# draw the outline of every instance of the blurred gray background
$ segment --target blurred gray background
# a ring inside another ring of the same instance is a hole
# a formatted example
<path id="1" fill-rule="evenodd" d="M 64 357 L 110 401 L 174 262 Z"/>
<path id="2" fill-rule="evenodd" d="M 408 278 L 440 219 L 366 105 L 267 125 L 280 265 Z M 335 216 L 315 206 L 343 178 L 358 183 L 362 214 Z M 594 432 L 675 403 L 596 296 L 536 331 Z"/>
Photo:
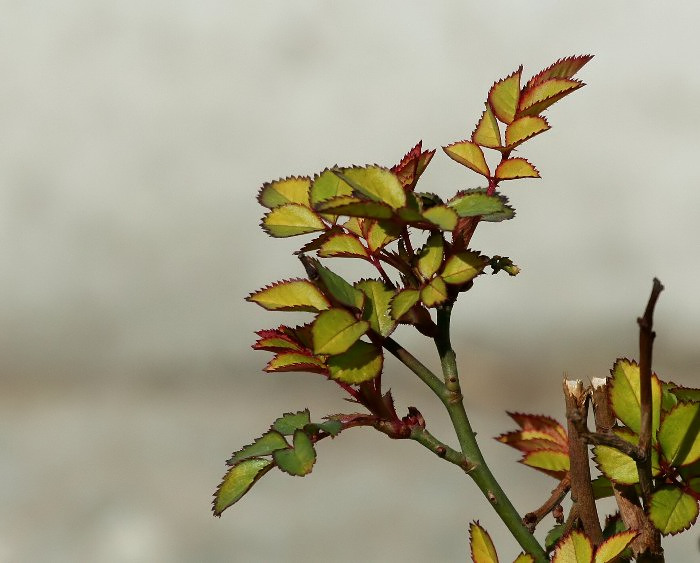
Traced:
<path id="1" fill-rule="evenodd" d="M 193 561 L 464 561 L 469 520 L 480 518 L 496 540 L 505 561 L 519 551 L 470 481 L 417 446 L 358 429 L 321 445 L 313 475 L 301 480 L 273 472 L 219 521 L 209 513 L 210 496 L 225 471 L 224 459 L 286 411 L 310 407 L 314 418 L 348 408 L 333 386 L 310 374 L 261 374 L 269 354 L 252 352 L 253 331 L 290 320 L 242 301 L 248 293 L 274 280 L 303 273 L 291 254 L 301 239 L 271 240 L 257 226 L 263 211 L 254 199 L 262 182 L 291 174 L 311 174 L 335 163 L 394 163 L 421 138 L 428 149 L 462 139 L 473 130 L 490 84 L 524 63 L 527 77 L 564 55 L 591 53 L 597 56 L 579 75 L 588 85 L 548 111 L 552 130 L 525 145 L 522 152 L 540 169 L 543 179 L 512 182 L 505 189 L 519 213 L 514 222 L 481 226 L 473 245 L 486 253 L 510 255 L 524 270 L 518 278 L 483 278 L 457 308 L 454 334 L 472 418 L 488 456 L 522 512 L 535 509 L 556 483 L 514 463 L 518 454 L 489 438 L 513 427 L 504 410 L 541 412 L 561 418 L 560 378 L 605 376 L 617 355 L 637 356 L 635 317 L 641 313 L 655 274 L 667 285 L 657 309 L 655 367 L 662 378 L 698 386 L 700 173 L 697 163 L 700 93 L 698 9 L 693 3 L 619 2 L 423 2 L 74 0 L 54 2 L 0 1 L 0 561 L 188 562 Z M 448 423 L 435 399 L 391 360 L 386 375 L 401 409 L 416 403 L 437 435 L 452 440 Z M 444 196 L 479 183 L 479 178 L 438 152 L 421 185 Z M 688 561 L 696 556 L 698 531 L 665 542 L 670 561 Z M 396 337 L 435 367 L 434 351 L 405 329 Z"/>

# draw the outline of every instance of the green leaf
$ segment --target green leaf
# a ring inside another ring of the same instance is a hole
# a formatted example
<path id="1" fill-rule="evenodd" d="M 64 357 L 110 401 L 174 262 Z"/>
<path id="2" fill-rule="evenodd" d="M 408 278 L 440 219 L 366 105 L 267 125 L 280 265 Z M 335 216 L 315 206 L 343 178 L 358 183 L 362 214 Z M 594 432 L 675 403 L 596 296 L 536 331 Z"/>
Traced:
<path id="1" fill-rule="evenodd" d="M 662 415 L 667 412 L 673 409 L 678 403 L 678 399 L 672 391 L 674 385 L 662 381 L 662 394 L 661 403 Z"/>
<path id="2" fill-rule="evenodd" d="M 277 450 L 273 453 L 273 458 L 278 467 L 283 471 L 294 476 L 303 476 L 311 472 L 316 459 L 316 453 L 311 440 L 307 434 L 302 430 L 295 430 L 293 440 L 293 448 Z"/>
<path id="3" fill-rule="evenodd" d="M 356 191 L 372 200 L 385 203 L 395 210 L 406 205 L 406 194 L 397 176 L 391 170 L 376 166 L 346 168 L 341 170 L 334 170 L 334 173 L 347 183 Z"/>
<path id="4" fill-rule="evenodd" d="M 417 265 L 418 270 L 425 280 L 431 277 L 439 270 L 444 254 L 444 241 L 441 233 L 433 233 L 428 238 L 424 246 L 419 253 Z"/>
<path id="5" fill-rule="evenodd" d="M 398 292 L 391 301 L 391 315 L 393 319 L 398 320 L 412 308 L 420 299 L 420 290 L 410 289 L 405 289 Z"/>
<path id="6" fill-rule="evenodd" d="M 437 226 L 444 231 L 453 231 L 457 225 L 458 219 L 458 215 L 454 209 L 445 205 L 437 205 L 424 211 L 422 215 L 424 219 Z"/>
<path id="7" fill-rule="evenodd" d="M 427 284 L 423 286 L 420 292 L 420 297 L 423 303 L 428 307 L 435 307 L 444 302 L 448 299 L 448 290 L 444 281 L 439 275 L 430 280 Z"/>
<path id="8" fill-rule="evenodd" d="M 328 359 L 328 364 L 331 378 L 349 384 L 356 384 L 373 379 L 381 373 L 383 362 L 383 356 L 381 350 L 373 344 L 362 341 L 357 341 L 349 350 L 343 354 L 333 356 Z"/>
<path id="9" fill-rule="evenodd" d="M 287 443 L 283 436 L 278 431 L 270 430 L 252 443 L 235 452 L 232 456 L 226 463 L 229 465 L 234 465 L 246 459 L 253 457 L 257 457 L 271 454 L 276 450 L 288 447 Z"/>
<path id="10" fill-rule="evenodd" d="M 320 359 L 307 352 L 294 352 L 290 353 L 279 353 L 265 366 L 264 371 L 272 373 L 277 372 L 308 372 L 326 374 L 327 370 L 325 363 Z"/>
<path id="11" fill-rule="evenodd" d="M 312 331 L 315 354 L 334 355 L 345 353 L 370 327 L 368 321 L 359 321 L 345 309 L 331 309 L 320 314 L 312 326 Z"/>
<path id="12" fill-rule="evenodd" d="M 472 135 L 471 140 L 479 145 L 496 149 L 501 147 L 501 139 L 499 126 L 493 113 L 487 102 L 486 107 Z"/>
<path id="13" fill-rule="evenodd" d="M 310 424 L 310 413 L 308 409 L 306 409 L 293 413 L 285 413 L 283 416 L 276 419 L 271 428 L 283 435 L 293 435 L 297 430 L 302 429 L 307 425 Z"/>
<path id="14" fill-rule="evenodd" d="M 578 530 L 574 530 L 568 534 L 557 544 L 552 563 L 592 563 L 593 559 L 593 545 L 590 539 L 586 537 L 584 533 Z"/>
<path id="15" fill-rule="evenodd" d="M 474 142 L 466 141 L 457 142 L 442 148 L 448 156 L 457 162 L 486 177 L 490 177 L 490 172 L 481 147 Z"/>
<path id="16" fill-rule="evenodd" d="M 498 559 L 495 547 L 487 531 L 476 522 L 470 523 L 470 547 L 472 559 L 474 563 L 498 563 Z"/>
<path id="17" fill-rule="evenodd" d="M 340 233 L 329 237 L 321 246 L 318 252 L 319 257 L 354 257 L 365 258 L 369 256 L 367 250 L 356 237 L 350 234 Z"/>
<path id="18" fill-rule="evenodd" d="M 566 522 L 561 524 L 556 525 L 551 529 L 550 529 L 545 538 L 545 547 L 547 551 L 550 551 L 554 546 L 561 538 L 567 529 Z"/>
<path id="19" fill-rule="evenodd" d="M 388 288 L 384 283 L 378 280 L 362 280 L 356 284 L 356 288 L 363 292 L 366 296 L 365 307 L 363 313 L 363 319 L 369 322 L 373 331 L 384 337 L 389 336 L 395 328 L 397 323 L 391 316 L 389 311 L 389 307 L 395 293 L 393 289 Z"/>
<path id="20" fill-rule="evenodd" d="M 318 273 L 323 284 L 332 297 L 342 304 L 351 307 L 361 310 L 364 304 L 364 295 L 358 290 L 340 276 L 336 274 L 315 260 L 312 263 Z"/>
<path id="21" fill-rule="evenodd" d="M 681 401 L 685 401 L 700 402 L 700 389 L 690 388 L 678 386 L 673 386 L 672 393 Z"/>
<path id="22" fill-rule="evenodd" d="M 269 212 L 263 219 L 262 226 L 267 233 L 274 237 L 280 238 L 300 235 L 312 232 L 325 230 L 326 226 L 318 215 L 311 209 L 301 204 L 293 203 L 277 206 Z"/>
<path id="23" fill-rule="evenodd" d="M 319 203 L 315 208 L 320 212 L 326 214 L 343 215 L 353 217 L 380 219 L 390 219 L 394 214 L 392 208 L 384 202 L 372 201 L 350 196 L 338 196 Z"/>
<path id="24" fill-rule="evenodd" d="M 513 122 L 518 105 L 520 94 L 520 80 L 522 69 L 522 65 L 517 70 L 507 77 L 495 83 L 491 88 L 488 95 L 488 102 L 496 117 L 501 121 L 507 124 Z"/>
<path id="25" fill-rule="evenodd" d="M 520 98 L 518 109 L 517 116 L 532 116 L 537 115 L 563 97 L 583 86 L 583 82 L 577 80 L 565 78 L 553 78 L 541 82 L 525 89 Z"/>
<path id="26" fill-rule="evenodd" d="M 638 534 L 638 532 L 634 530 L 627 530 L 614 535 L 605 540 L 596 548 L 594 563 L 606 563 L 613 560 L 625 550 L 625 549 Z"/>
<path id="27" fill-rule="evenodd" d="M 639 482 L 637 467 L 635 462 L 632 458 L 615 448 L 607 446 L 595 446 L 593 449 L 594 455 L 594 459 L 602 473 L 610 480 L 620 484 L 635 484 Z M 618 436 L 635 445 L 638 443 L 638 435 L 624 429 L 617 429 L 613 431 Z M 651 453 L 652 461 L 652 474 L 655 476 L 659 474 L 660 470 L 658 453 L 656 449 L 652 449 Z"/>
<path id="28" fill-rule="evenodd" d="M 378 220 L 365 223 L 369 225 L 365 237 L 372 253 L 376 252 L 399 237 L 401 228 L 399 224 L 388 221 Z"/>
<path id="29" fill-rule="evenodd" d="M 613 496 L 614 492 L 612 486 L 612 484 L 609 479 L 601 475 L 592 480 L 591 483 L 593 491 L 594 496 L 596 500 Z"/>
<path id="30" fill-rule="evenodd" d="M 352 188 L 345 182 L 330 170 L 327 169 L 315 178 L 310 189 L 310 204 L 315 207 L 321 202 L 339 196 L 348 196 L 352 195 Z"/>
<path id="31" fill-rule="evenodd" d="M 638 363 L 624 359 L 618 359 L 612 369 L 612 384 L 610 396 L 612 407 L 617 417 L 636 434 L 640 433 L 641 415 L 640 384 L 640 375 Z M 656 432 L 659 427 L 660 419 L 661 385 L 657 376 L 653 373 L 651 382 L 652 386 L 652 441 L 656 443 Z"/>
<path id="32" fill-rule="evenodd" d="M 335 437 L 342 431 L 343 427 L 342 423 L 338 420 L 328 420 L 322 423 L 311 423 L 306 425 L 303 430 L 307 433 L 316 433 L 320 431 L 328 433 L 331 437 Z"/>
<path id="33" fill-rule="evenodd" d="M 541 133 L 547 131 L 550 127 L 546 119 L 540 116 L 525 116 L 517 119 L 510 123 L 506 129 L 505 136 L 507 149 L 512 149 L 524 142 Z"/>
<path id="34" fill-rule="evenodd" d="M 540 174 L 533 165 L 523 158 L 509 158 L 501 162 L 496 169 L 495 176 L 498 180 L 504 180 L 524 178 L 539 178 Z"/>
<path id="35" fill-rule="evenodd" d="M 474 251 L 462 251 L 449 257 L 445 263 L 441 276 L 447 284 L 462 284 L 471 280 L 481 273 L 489 262 L 489 259 Z"/>
<path id="36" fill-rule="evenodd" d="M 666 458 L 672 466 L 676 467 L 689 465 L 700 459 L 700 403 L 680 403 L 668 413 L 661 424 L 658 434 L 658 441 Z"/>
<path id="37" fill-rule="evenodd" d="M 328 309 L 331 304 L 314 284 L 307 280 L 294 279 L 275 283 L 249 295 L 246 300 L 257 304 L 268 310 L 295 311 L 318 312 Z"/>
<path id="38" fill-rule="evenodd" d="M 244 461 L 232 467 L 226 474 L 215 492 L 213 506 L 213 511 L 215 516 L 220 516 L 223 511 L 232 505 L 248 492 L 254 483 L 274 466 L 272 460 L 261 458 L 252 458 Z"/>
<path id="39" fill-rule="evenodd" d="M 510 207 L 506 205 L 507 201 L 507 197 L 497 194 L 491 195 L 487 195 L 487 190 L 478 188 L 480 189 L 465 190 L 459 192 L 446 204 L 456 211 L 459 217 L 467 217 L 482 216 L 486 219 L 487 216 L 495 214 L 501 214 L 507 211 Z"/>
<path id="40" fill-rule="evenodd" d="M 673 486 L 663 486 L 652 494 L 649 512 L 649 518 L 657 529 L 664 535 L 675 534 L 689 528 L 695 521 L 698 515 L 698 501 L 690 495 Z"/>
<path id="41" fill-rule="evenodd" d="M 267 208 L 272 209 L 287 204 L 294 203 L 309 207 L 309 190 L 311 183 L 310 178 L 306 177 L 289 177 L 287 178 L 278 180 L 264 184 L 258 195 L 258 200 L 260 204 Z"/>

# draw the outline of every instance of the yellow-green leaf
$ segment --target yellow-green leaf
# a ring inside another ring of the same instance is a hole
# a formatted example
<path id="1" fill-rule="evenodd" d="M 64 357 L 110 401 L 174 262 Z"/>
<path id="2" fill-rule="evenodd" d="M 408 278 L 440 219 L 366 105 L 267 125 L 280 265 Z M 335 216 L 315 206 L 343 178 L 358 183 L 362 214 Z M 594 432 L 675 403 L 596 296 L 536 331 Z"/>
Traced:
<path id="1" fill-rule="evenodd" d="M 320 281 L 326 289 L 328 294 L 345 306 L 361 310 L 364 304 L 364 295 L 352 285 L 337 274 L 324 266 L 317 260 L 311 260 L 312 265 L 320 277 Z"/>
<path id="2" fill-rule="evenodd" d="M 444 231 L 452 231 L 456 228 L 459 217 L 454 209 L 443 204 L 441 204 L 429 208 L 422 213 L 423 217 L 433 224 L 437 226 Z"/>
<path id="3" fill-rule="evenodd" d="M 290 203 L 296 203 L 309 207 L 309 189 L 311 185 L 311 180 L 307 177 L 289 177 L 287 178 L 278 180 L 264 184 L 258 195 L 258 200 L 261 205 L 271 209 Z"/>
<path id="4" fill-rule="evenodd" d="M 524 464 L 542 471 L 552 476 L 563 476 L 570 468 L 569 454 L 561 451 L 543 449 L 527 452 L 521 461 Z"/>
<path id="5" fill-rule="evenodd" d="M 378 220 L 379 221 L 366 222 L 365 227 L 369 224 L 369 228 L 366 231 L 366 239 L 371 252 L 376 252 L 399 237 L 402 228 L 396 223 Z"/>
<path id="6" fill-rule="evenodd" d="M 598 546 L 595 553 L 594 563 L 606 563 L 612 560 L 620 554 L 638 534 L 638 532 L 634 530 L 628 530 L 616 534 L 610 537 Z"/>
<path id="7" fill-rule="evenodd" d="M 381 350 L 373 344 L 362 341 L 357 341 L 348 351 L 342 354 L 330 357 L 328 363 L 331 378 L 349 384 L 358 384 L 373 379 L 381 373 L 383 362 L 383 356 Z"/>
<path id="8" fill-rule="evenodd" d="M 593 544 L 581 531 L 575 530 L 568 534 L 557 544 L 552 563 L 591 563 L 593 560 Z"/>
<path id="9" fill-rule="evenodd" d="M 420 291 L 420 297 L 423 303 L 428 307 L 435 307 L 447 300 L 448 296 L 448 292 L 447 287 L 444 281 L 440 276 L 436 276 L 427 283 Z"/>
<path id="10" fill-rule="evenodd" d="M 323 243 L 318 251 L 319 257 L 358 257 L 365 258 L 369 256 L 367 250 L 356 237 L 350 234 L 340 233 L 329 238 Z"/>
<path id="11" fill-rule="evenodd" d="M 508 124 L 512 122 L 515 116 L 519 101 L 520 93 L 520 80 L 522 69 L 522 65 L 513 73 L 507 77 L 495 83 L 490 90 L 488 96 L 488 101 L 496 117 L 501 121 Z"/>
<path id="12" fill-rule="evenodd" d="M 533 165 L 523 158 L 509 158 L 501 162 L 496 169 L 495 176 L 498 180 L 503 180 L 523 178 L 538 178 L 540 177 L 539 173 Z"/>
<path id="13" fill-rule="evenodd" d="M 391 170 L 374 165 L 374 166 L 347 168 L 333 172 L 346 182 L 356 191 L 372 200 L 385 203 L 395 210 L 406 205 L 406 194 L 397 176 Z"/>
<path id="14" fill-rule="evenodd" d="M 664 418 L 659 429 L 658 440 L 666 459 L 675 467 L 685 466 L 691 464 L 700 459 L 700 403 L 680 403 L 673 408 Z"/>
<path id="15" fill-rule="evenodd" d="M 561 59 L 557 61 L 531 78 L 528 82 L 526 88 L 528 88 L 552 78 L 571 78 L 588 62 L 594 57 L 591 55 L 584 55 L 582 56 L 572 56 Z"/>
<path id="16" fill-rule="evenodd" d="M 447 284 L 462 284 L 468 282 L 482 272 L 488 263 L 488 259 L 477 252 L 471 251 L 463 251 L 449 257 L 445 263 L 441 276 Z"/>
<path id="17" fill-rule="evenodd" d="M 309 208 L 304 205 L 296 203 L 290 203 L 276 207 L 266 214 L 263 220 L 262 225 L 263 229 L 269 234 L 274 237 L 289 237 L 327 229 L 319 215 Z"/>
<path id="18" fill-rule="evenodd" d="M 368 330 L 370 325 L 367 321 L 358 320 L 345 309 L 331 309 L 321 313 L 314 322 L 312 326 L 312 334 L 315 354 L 336 355 L 344 353 Z"/>
<path id="19" fill-rule="evenodd" d="M 342 215 L 353 217 L 369 218 L 376 219 L 387 219 L 393 217 L 393 210 L 389 205 L 383 202 L 367 200 L 352 196 L 337 196 L 321 202 L 315 208 L 320 212 L 325 214 Z"/>
<path id="20" fill-rule="evenodd" d="M 419 290 L 408 288 L 410 289 L 404 289 L 398 292 L 391 301 L 391 315 L 393 319 L 398 320 L 412 308 L 420 299 L 420 294 Z"/>
<path id="21" fill-rule="evenodd" d="M 518 555 L 518 556 L 514 561 L 514 563 L 535 563 L 535 561 L 534 557 L 529 554 L 522 553 Z"/>
<path id="22" fill-rule="evenodd" d="M 444 254 L 444 241 L 441 233 L 432 233 L 429 237 L 425 245 L 421 250 L 418 256 L 417 268 L 423 278 L 427 279 L 433 276 L 438 270 L 442 262 Z"/>
<path id="23" fill-rule="evenodd" d="M 347 196 L 352 195 L 352 188 L 345 182 L 330 170 L 324 170 L 321 174 L 316 177 L 311 185 L 310 192 L 310 204 L 315 207 L 318 203 L 338 196 Z"/>
<path id="24" fill-rule="evenodd" d="M 656 528 L 664 535 L 675 534 L 688 528 L 694 523 L 698 515 L 698 500 L 674 486 L 663 486 L 652 494 L 649 512 L 649 517 Z"/>
<path id="25" fill-rule="evenodd" d="M 508 199 L 504 196 L 495 194 L 491 195 L 487 195 L 487 189 L 478 189 L 464 190 L 457 193 L 447 204 L 456 211 L 459 217 L 471 217 L 481 215 L 486 221 L 490 215 L 503 214 L 512 209 L 506 205 Z"/>
<path id="26" fill-rule="evenodd" d="M 308 280 L 295 279 L 279 282 L 251 294 L 247 300 L 258 304 L 268 310 L 297 311 L 319 312 L 330 308 L 330 303 L 317 287 Z"/>
<path id="27" fill-rule="evenodd" d="M 505 135 L 506 145 L 508 149 L 514 148 L 523 142 L 551 128 L 546 119 L 540 116 L 525 116 L 514 120 L 506 129 Z"/>
<path id="28" fill-rule="evenodd" d="M 302 430 L 295 430 L 293 438 L 293 448 L 280 449 L 273 452 L 273 459 L 279 469 L 293 476 L 303 476 L 311 472 L 316 459 L 316 453 L 311 440 L 307 434 Z"/>
<path id="29" fill-rule="evenodd" d="M 477 522 L 470 523 L 470 547 L 472 559 L 474 563 L 498 563 L 497 553 L 493 543 L 487 531 Z"/>
<path id="30" fill-rule="evenodd" d="M 327 369 L 324 363 L 321 359 L 306 353 L 291 352 L 289 353 L 279 353 L 265 366 L 264 371 L 269 373 L 280 372 L 308 372 L 326 374 Z"/>
<path id="31" fill-rule="evenodd" d="M 561 78 L 554 78 L 539 83 L 526 89 L 521 96 L 518 109 L 518 116 L 537 115 L 563 97 L 583 86 L 583 82 L 577 80 Z"/>
<path id="32" fill-rule="evenodd" d="M 262 458 L 252 458 L 243 461 L 232 467 L 226 474 L 216 491 L 213 506 L 213 511 L 215 516 L 220 516 L 222 512 L 240 499 L 252 486 L 256 481 L 275 466 L 271 460 Z"/>
<path id="33" fill-rule="evenodd" d="M 637 363 L 626 359 L 618 359 L 612 368 L 612 385 L 610 395 L 611 403 L 616 416 L 629 428 L 636 434 L 640 434 L 641 416 L 641 410 L 640 371 Z M 651 382 L 652 394 L 652 441 L 656 443 L 656 434 L 660 424 L 661 384 L 657 376 L 653 373 Z"/>
<path id="34" fill-rule="evenodd" d="M 602 473 L 610 480 L 620 484 L 633 484 L 638 483 L 639 479 L 636 463 L 632 458 L 615 448 L 607 446 L 595 446 L 593 449 L 595 462 Z M 638 436 L 630 431 L 625 429 L 617 429 L 613 432 L 619 437 L 635 445 L 638 445 Z M 652 475 L 655 476 L 660 472 L 658 451 L 653 447 L 651 454 Z"/>
<path id="35" fill-rule="evenodd" d="M 481 147 L 475 143 L 467 140 L 451 144 L 442 148 L 450 158 L 484 176 L 489 177 L 490 171 L 484 157 Z"/>
<path id="36" fill-rule="evenodd" d="M 489 104 L 487 102 L 486 107 L 472 135 L 471 140 L 479 145 L 491 148 L 501 148 L 501 138 L 499 126 Z"/>
<path id="37" fill-rule="evenodd" d="M 391 317 L 389 310 L 390 303 L 395 294 L 394 290 L 389 288 L 382 282 L 378 280 L 362 280 L 354 286 L 367 296 L 363 313 L 363 319 L 369 322 L 373 331 L 384 337 L 389 336 L 396 326 L 397 322 Z"/>
<path id="38" fill-rule="evenodd" d="M 363 228 L 364 219 L 357 217 L 350 217 L 344 224 L 343 222 L 343 227 L 351 233 L 355 234 L 359 236 L 364 237 L 364 233 Z"/>

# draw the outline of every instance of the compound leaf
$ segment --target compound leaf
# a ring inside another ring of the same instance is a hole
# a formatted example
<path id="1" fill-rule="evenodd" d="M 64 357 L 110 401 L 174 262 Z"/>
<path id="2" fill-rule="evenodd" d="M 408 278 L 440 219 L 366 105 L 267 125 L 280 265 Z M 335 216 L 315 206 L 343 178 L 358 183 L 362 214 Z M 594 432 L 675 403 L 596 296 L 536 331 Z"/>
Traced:
<path id="1" fill-rule="evenodd" d="M 381 350 L 373 344 L 362 341 L 357 341 L 348 351 L 342 354 L 330 357 L 328 363 L 331 378 L 349 384 L 358 384 L 375 378 L 381 372 L 383 363 L 383 356 Z"/>
<path id="2" fill-rule="evenodd" d="M 317 260 L 313 260 L 311 263 L 315 269 L 319 276 L 321 281 L 330 295 L 340 303 L 346 306 L 361 310 L 364 304 L 364 295 L 358 290 L 340 276 L 324 266 Z"/>
<path id="3" fill-rule="evenodd" d="M 571 78 L 588 62 L 594 57 L 591 55 L 584 55 L 582 56 L 572 56 L 561 59 L 557 61 L 531 78 L 526 85 L 526 89 L 545 81 L 554 78 Z"/>
<path id="4" fill-rule="evenodd" d="M 664 535 L 675 534 L 688 528 L 694 523 L 698 515 L 698 501 L 692 496 L 673 486 L 663 486 L 652 494 L 649 512 L 649 517 L 656 528 Z"/>
<path id="5" fill-rule="evenodd" d="M 517 70 L 507 77 L 495 83 L 491 88 L 488 95 L 488 102 L 495 115 L 501 122 L 509 124 L 513 121 L 517 110 L 520 96 L 520 80 L 522 69 L 522 65 Z"/>
<path id="6" fill-rule="evenodd" d="M 540 174 L 534 166 L 524 158 L 517 157 L 504 160 L 496 167 L 495 176 L 498 180 L 503 180 L 525 178 L 539 178 Z"/>
<path id="7" fill-rule="evenodd" d="M 667 414 L 661 424 L 658 434 L 658 441 L 666 458 L 670 464 L 676 467 L 689 465 L 700 459 L 700 403 L 680 403 Z"/>
<path id="8" fill-rule="evenodd" d="M 487 164 L 481 147 L 474 142 L 466 141 L 457 142 L 442 148 L 450 158 L 482 175 L 488 177 L 490 176 L 490 171 Z"/>
<path id="9" fill-rule="evenodd" d="M 336 355 L 346 352 L 369 328 L 369 322 L 357 319 L 345 309 L 336 308 L 325 311 L 320 314 L 312 326 L 312 331 L 315 354 Z"/>
<path id="10" fill-rule="evenodd" d="M 355 287 L 364 293 L 366 297 L 365 307 L 363 313 L 363 319 L 369 322 L 373 331 L 384 337 L 389 336 L 395 328 L 397 323 L 391 316 L 389 312 L 389 307 L 395 292 L 379 280 L 363 280 L 355 284 Z"/>
<path id="11" fill-rule="evenodd" d="M 472 559 L 474 563 L 498 563 L 497 553 L 494 545 L 487 531 L 477 522 L 472 522 L 469 527 L 470 533 L 470 547 Z"/>
<path id="12" fill-rule="evenodd" d="M 334 170 L 335 174 L 350 185 L 355 191 L 374 201 L 385 203 L 395 210 L 406 205 L 406 194 L 399 179 L 391 170 L 374 165 L 373 166 L 346 168 L 341 170 Z"/>
<path id="13" fill-rule="evenodd" d="M 272 468 L 274 464 L 271 460 L 263 458 L 252 458 L 243 461 L 232 467 L 226 474 L 215 492 L 213 506 L 213 512 L 215 516 L 220 516 L 223 511 L 235 503 L 248 492 L 254 483 Z"/>
<path id="14" fill-rule="evenodd" d="M 468 282 L 482 272 L 490 260 L 474 251 L 462 251 L 449 257 L 446 262 L 440 275 L 447 284 L 462 284 Z"/>
<path id="15" fill-rule="evenodd" d="M 289 177 L 287 178 L 278 180 L 264 184 L 258 195 L 258 200 L 260 204 L 267 208 L 272 209 L 290 203 L 300 204 L 309 207 L 309 189 L 311 185 L 311 180 L 307 177 Z"/>
<path id="16" fill-rule="evenodd" d="M 546 119 L 540 116 L 525 116 L 514 120 L 506 129 L 505 135 L 506 145 L 506 149 L 512 149 L 527 140 L 543 132 L 547 131 L 550 127 Z"/>
<path id="17" fill-rule="evenodd" d="M 329 308 L 330 304 L 328 300 L 314 284 L 307 280 L 295 279 L 275 283 L 249 295 L 246 299 L 259 305 L 268 310 L 295 311 L 320 312 Z"/>
<path id="18" fill-rule="evenodd" d="M 277 450 L 273 453 L 273 458 L 278 467 L 284 472 L 294 476 L 303 476 L 311 472 L 316 459 L 316 453 L 310 438 L 303 430 L 299 429 L 294 432 L 293 441 L 293 448 L 288 448 Z"/>

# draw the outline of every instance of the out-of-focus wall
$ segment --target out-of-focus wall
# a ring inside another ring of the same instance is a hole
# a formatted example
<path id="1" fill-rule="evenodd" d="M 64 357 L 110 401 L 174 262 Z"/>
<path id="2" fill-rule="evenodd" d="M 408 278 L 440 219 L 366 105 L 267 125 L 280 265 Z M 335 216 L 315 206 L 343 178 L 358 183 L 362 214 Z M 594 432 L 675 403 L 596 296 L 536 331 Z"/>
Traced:
<path id="1" fill-rule="evenodd" d="M 499 538 L 499 526 L 470 484 L 410 446 L 360 432 L 323 448 L 314 474 L 305 480 L 271 477 L 219 522 L 208 517 L 206 504 L 230 451 L 261 431 L 281 412 L 310 405 L 316 417 L 347 407 L 319 380 L 293 373 L 277 378 L 258 374 L 266 358 L 249 350 L 253 331 L 282 321 L 241 300 L 247 293 L 271 281 L 302 273 L 291 254 L 299 240 L 271 240 L 257 227 L 262 211 L 254 197 L 262 182 L 293 174 L 312 174 L 331 164 L 394 163 L 419 139 L 431 149 L 466 137 L 476 123 L 489 85 L 523 63 L 528 76 L 563 55 L 593 53 L 597 57 L 579 73 L 588 85 L 547 112 L 552 130 L 525 145 L 522 152 L 542 171 L 542 180 L 522 180 L 503 187 L 519 213 L 515 221 L 482 227 L 473 244 L 488 254 L 508 254 L 524 269 L 520 277 L 484 279 L 457 309 L 454 342 L 460 348 L 477 429 L 486 437 L 510 428 L 502 410 L 540 410 L 562 418 L 558 390 L 562 371 L 581 378 L 604 375 L 617 355 L 635 356 L 636 325 L 655 275 L 667 285 L 657 310 L 656 368 L 663 378 L 698 386 L 700 294 L 697 290 L 700 190 L 696 158 L 700 109 L 698 7 L 644 2 L 369 2 L 71 1 L 2 2 L 0 28 L 0 561 L 416 561 L 464 559 L 466 522 L 479 516 Z M 425 189 L 445 195 L 480 184 L 478 177 L 439 153 L 421 182 Z M 488 444 L 506 481 L 531 483 L 514 495 L 525 511 L 533 508 L 554 484 L 515 467 L 511 453 Z M 433 401 L 391 362 L 388 376 L 404 408 L 417 392 L 426 412 L 438 412 Z M 669 540 L 670 560 L 685 560 L 698 537 Z M 403 341 L 420 347 L 419 340 L 403 331 Z M 444 417 L 435 426 L 447 433 Z"/>

